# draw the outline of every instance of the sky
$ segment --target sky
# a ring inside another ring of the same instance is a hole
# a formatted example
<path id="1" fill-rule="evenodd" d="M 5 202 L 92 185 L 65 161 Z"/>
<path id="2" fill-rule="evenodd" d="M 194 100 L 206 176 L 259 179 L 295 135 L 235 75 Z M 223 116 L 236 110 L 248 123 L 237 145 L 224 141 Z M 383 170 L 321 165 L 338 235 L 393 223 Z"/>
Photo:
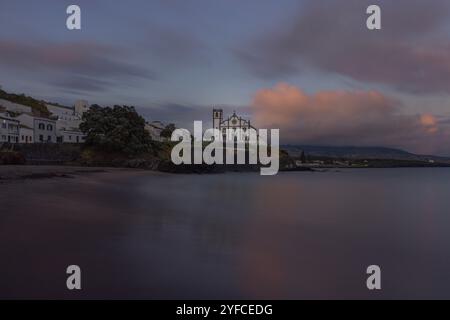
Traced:
<path id="1" fill-rule="evenodd" d="M 131 104 L 149 120 L 173 122 L 182 127 L 189 127 L 194 120 L 203 120 L 210 126 L 212 107 L 222 107 L 227 115 L 234 111 L 250 119 L 259 128 L 279 128 L 281 143 L 395 147 L 422 154 L 450 155 L 450 4 L 448 0 L 217 0 L 137 0 L 121 1 L 99 0 L 42 0 L 38 1 L 0 0 L 0 85 L 7 91 L 26 94 L 49 101 L 72 105 L 78 98 L 102 105 Z M 366 8 L 371 4 L 378 4 L 382 11 L 382 30 L 371 31 L 366 28 Z M 81 7 L 82 30 L 69 31 L 66 27 L 66 7 L 75 3 Z"/>

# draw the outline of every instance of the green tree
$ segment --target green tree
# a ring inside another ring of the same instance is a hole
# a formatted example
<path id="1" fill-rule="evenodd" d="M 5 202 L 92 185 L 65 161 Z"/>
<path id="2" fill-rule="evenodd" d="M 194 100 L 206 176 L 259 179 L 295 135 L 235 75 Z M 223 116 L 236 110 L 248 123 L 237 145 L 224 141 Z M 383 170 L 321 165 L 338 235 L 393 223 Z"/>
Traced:
<path id="1" fill-rule="evenodd" d="M 172 135 L 173 132 L 176 128 L 174 124 L 169 124 L 161 131 L 160 135 L 161 137 L 170 139 Z"/>
<path id="2" fill-rule="evenodd" d="M 94 104 L 88 111 L 83 114 L 82 122 L 79 127 L 86 136 L 86 144 L 97 147 L 104 150 L 121 152 L 134 155 L 148 151 L 150 147 L 151 138 L 145 128 L 145 120 L 135 111 L 134 107 L 125 106 L 103 107 Z"/>

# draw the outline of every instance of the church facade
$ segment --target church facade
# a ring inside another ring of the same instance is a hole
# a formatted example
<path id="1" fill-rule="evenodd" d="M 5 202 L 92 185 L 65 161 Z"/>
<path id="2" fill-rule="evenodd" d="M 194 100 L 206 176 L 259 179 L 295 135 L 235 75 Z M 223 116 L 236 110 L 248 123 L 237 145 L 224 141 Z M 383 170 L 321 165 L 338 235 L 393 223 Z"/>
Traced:
<path id="1" fill-rule="evenodd" d="M 231 129 L 228 132 L 229 138 L 242 141 L 248 141 L 250 129 L 257 130 L 251 125 L 250 120 L 244 119 L 236 114 L 235 110 L 232 115 L 227 118 L 224 118 L 222 109 L 213 109 L 213 128 L 218 130 L 221 132 L 224 139 L 227 138 L 227 129 Z M 241 128 L 243 130 L 237 130 Z"/>

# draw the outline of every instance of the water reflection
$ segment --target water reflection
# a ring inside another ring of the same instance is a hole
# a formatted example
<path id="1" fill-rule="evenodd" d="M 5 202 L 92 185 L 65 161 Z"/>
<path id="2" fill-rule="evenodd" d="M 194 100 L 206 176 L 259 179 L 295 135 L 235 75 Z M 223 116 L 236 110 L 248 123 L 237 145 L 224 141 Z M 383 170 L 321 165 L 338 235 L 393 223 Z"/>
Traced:
<path id="1" fill-rule="evenodd" d="M 59 283 L 65 283 L 64 265 L 76 263 L 85 268 L 85 287 L 80 297 L 159 298 L 385 298 L 449 297 L 450 269 L 449 236 L 448 232 L 450 200 L 446 194 L 450 184 L 450 169 L 374 169 L 318 173 L 282 173 L 274 177 L 262 177 L 256 174 L 192 175 L 171 175 L 147 173 L 109 174 L 2 185 L 0 195 L 2 206 L 0 233 L 2 263 L 0 270 L 6 277 L 0 289 L 0 297 L 71 297 Z M 365 286 L 365 268 L 371 264 L 381 265 L 383 274 L 383 291 L 378 293 L 368 292 Z M 18 203 L 13 195 L 20 191 L 29 195 Z"/>

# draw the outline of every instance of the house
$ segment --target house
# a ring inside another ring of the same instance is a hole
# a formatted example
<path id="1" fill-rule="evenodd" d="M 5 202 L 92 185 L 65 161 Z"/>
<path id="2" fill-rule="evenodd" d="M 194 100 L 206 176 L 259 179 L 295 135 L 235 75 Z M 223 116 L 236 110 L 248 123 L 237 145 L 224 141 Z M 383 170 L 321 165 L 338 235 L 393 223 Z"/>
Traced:
<path id="1" fill-rule="evenodd" d="M 66 129 L 65 128 L 57 130 L 57 142 L 60 143 L 84 143 L 85 141 L 86 136 L 80 130 L 75 128 L 70 129 Z"/>
<path id="2" fill-rule="evenodd" d="M 88 101 L 84 100 L 79 100 L 77 101 L 76 101 L 74 106 L 75 114 L 76 114 L 81 118 L 84 113 L 89 110 L 89 106 Z"/>
<path id="3" fill-rule="evenodd" d="M 75 112 L 74 108 L 72 107 L 61 106 L 61 105 L 46 104 L 47 110 L 54 116 L 59 120 L 64 121 L 80 121 L 81 117 L 77 114 Z"/>
<path id="4" fill-rule="evenodd" d="M 0 142 L 27 143 L 81 143 L 85 141 L 85 135 L 80 131 L 79 127 L 82 121 L 82 116 L 89 108 L 88 102 L 84 100 L 76 101 L 74 106 L 69 107 L 53 103 L 45 103 L 47 110 L 52 114 L 48 117 L 41 117 L 34 115 L 31 107 L 25 106 L 2 99 L 0 99 L 0 114 L 2 114 L 5 121 L 6 131 L 2 130 L 2 134 L 5 140 L 0 136 Z M 11 127 L 11 132 L 7 132 L 9 124 Z"/>
<path id="5" fill-rule="evenodd" d="M 89 108 L 88 102 L 84 100 L 76 101 L 75 106 L 69 107 L 59 105 L 51 104 L 47 104 L 47 108 L 56 120 L 57 140 L 58 143 L 81 143 L 85 141 L 85 135 L 80 131 L 79 127 L 82 121 L 82 116 Z"/>
<path id="6" fill-rule="evenodd" d="M 160 121 L 153 121 L 151 122 L 147 122 L 145 125 L 145 129 L 150 135 L 152 139 L 152 140 L 156 141 L 160 141 L 160 142 L 168 140 L 166 139 L 168 138 L 161 137 L 161 132 L 165 129 L 166 125 L 165 125 Z"/>
<path id="7" fill-rule="evenodd" d="M 31 114 L 25 113 L 21 113 L 23 114 L 18 115 L 15 119 L 19 120 L 21 124 L 29 128 L 33 129 L 33 143 L 57 143 L 56 120 L 48 118 L 37 117 Z"/>
<path id="8" fill-rule="evenodd" d="M 6 113 L 0 113 L 0 143 L 18 143 L 19 141 L 19 128 L 20 122 L 17 120 L 11 117 Z"/>
<path id="9" fill-rule="evenodd" d="M 30 143 L 34 143 L 34 132 L 33 128 L 31 128 L 23 124 L 20 124 L 19 131 L 19 143 L 26 143 L 26 144 Z"/>

